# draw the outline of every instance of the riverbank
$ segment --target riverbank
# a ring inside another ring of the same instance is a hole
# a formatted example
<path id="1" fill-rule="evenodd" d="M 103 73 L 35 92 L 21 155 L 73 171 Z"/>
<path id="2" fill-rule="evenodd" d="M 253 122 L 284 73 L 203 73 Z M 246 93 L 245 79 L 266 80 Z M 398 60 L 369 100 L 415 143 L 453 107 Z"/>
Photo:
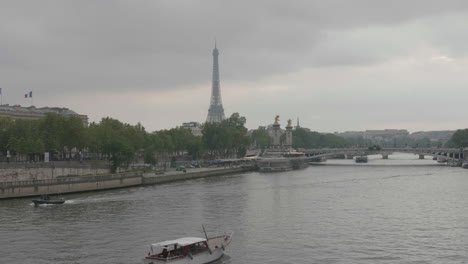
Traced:
<path id="1" fill-rule="evenodd" d="M 141 172 L 130 172 L 117 174 L 96 176 L 66 177 L 62 178 L 43 180 L 30 180 L 26 181 L 0 182 L 0 199 L 27 197 L 38 196 L 42 194 L 59 194 L 83 192 L 104 190 L 137 186 L 160 184 L 178 181 L 188 180 L 207 177 L 212 177 L 240 173 L 253 170 L 249 168 L 231 167 L 229 168 L 193 168 L 186 171 L 188 172 L 178 171 L 170 171 L 162 174 L 158 174 L 154 172 L 149 173 Z"/>
<path id="2" fill-rule="evenodd" d="M 37 180 L 48 180 L 70 175 L 79 176 L 90 176 L 107 175 L 110 171 L 110 167 L 108 163 L 100 161 L 100 162 L 66 162 L 50 162 L 26 163 L 22 162 L 0 163 L 0 182 L 11 182 Z"/>

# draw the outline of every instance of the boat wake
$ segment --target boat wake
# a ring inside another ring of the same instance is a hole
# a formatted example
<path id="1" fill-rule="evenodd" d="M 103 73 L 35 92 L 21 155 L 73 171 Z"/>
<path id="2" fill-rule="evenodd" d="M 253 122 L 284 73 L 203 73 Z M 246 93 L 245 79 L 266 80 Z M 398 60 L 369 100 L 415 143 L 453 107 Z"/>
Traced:
<path id="1" fill-rule="evenodd" d="M 32 203 L 29 204 L 30 206 L 35 207 L 46 207 L 60 205 L 58 204 L 41 204 L 35 205 L 33 201 Z"/>

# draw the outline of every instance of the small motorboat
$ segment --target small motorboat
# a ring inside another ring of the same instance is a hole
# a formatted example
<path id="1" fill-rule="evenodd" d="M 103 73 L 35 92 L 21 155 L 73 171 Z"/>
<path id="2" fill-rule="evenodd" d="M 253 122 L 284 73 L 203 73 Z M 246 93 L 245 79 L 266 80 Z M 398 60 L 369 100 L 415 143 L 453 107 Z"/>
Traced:
<path id="1" fill-rule="evenodd" d="M 40 199 L 33 199 L 32 202 L 33 202 L 35 206 L 37 206 L 41 204 L 63 204 L 65 201 L 66 200 L 62 198 L 58 199 L 50 199 L 49 195 L 42 195 L 38 198 Z"/>
<path id="2" fill-rule="evenodd" d="M 193 264 L 201 264 L 210 263 L 219 259 L 224 255 L 224 251 L 231 241 L 233 233 L 229 233 L 209 238 L 187 237 L 151 244 L 147 256 L 143 259 L 143 263 L 146 264 L 171 263 L 176 264 L 188 263 Z"/>
<path id="3" fill-rule="evenodd" d="M 367 163 L 368 161 L 368 157 L 366 156 L 358 156 L 355 158 L 355 162 L 358 163 Z"/>
<path id="4" fill-rule="evenodd" d="M 468 169 L 468 162 L 463 162 L 462 167 L 463 168 Z"/>

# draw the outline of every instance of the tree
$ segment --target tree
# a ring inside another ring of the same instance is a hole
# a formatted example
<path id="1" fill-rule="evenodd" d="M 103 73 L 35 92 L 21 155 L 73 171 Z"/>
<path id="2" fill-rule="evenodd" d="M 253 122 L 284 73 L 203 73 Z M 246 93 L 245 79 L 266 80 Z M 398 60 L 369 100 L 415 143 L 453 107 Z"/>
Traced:
<path id="1" fill-rule="evenodd" d="M 48 113 L 45 117 L 39 120 L 39 130 L 41 131 L 41 135 L 43 139 L 46 151 L 52 152 L 59 151 L 64 151 L 65 143 L 64 145 L 65 131 L 65 119 L 63 116 L 53 113 Z M 20 119 L 15 122 L 21 121 Z"/>
<path id="2" fill-rule="evenodd" d="M 6 154 L 6 151 L 13 149 L 8 145 L 9 141 L 13 136 L 12 131 L 15 124 L 10 118 L 1 118 L 0 121 L 0 151 Z"/>
<path id="3" fill-rule="evenodd" d="M 117 120 L 110 118 L 103 118 L 99 124 L 93 123 L 90 125 L 89 129 L 90 149 L 95 152 L 105 154 L 111 161 L 111 171 L 115 172 L 119 166 L 127 166 L 131 162 L 138 147 L 134 140 L 130 139 L 136 135 L 138 128 L 131 128 L 129 124 L 124 124 Z"/>
<path id="4" fill-rule="evenodd" d="M 459 148 L 464 147 L 462 148 L 468 147 L 468 129 L 460 129 L 455 132 L 446 144 L 447 147 L 452 147 Z"/>
<path id="5" fill-rule="evenodd" d="M 71 151 L 75 148 L 81 151 L 85 147 L 87 138 L 86 137 L 86 129 L 83 124 L 80 118 L 73 116 L 69 117 L 63 119 L 63 137 L 62 141 L 64 146 L 62 148 L 67 149 L 71 156 Z"/>
<path id="6" fill-rule="evenodd" d="M 264 129 L 256 129 L 258 130 L 254 130 L 251 135 L 251 142 L 255 144 L 257 148 L 264 149 L 268 148 L 271 144 L 272 139 L 271 138 L 267 131 Z"/>
<path id="7" fill-rule="evenodd" d="M 345 139 L 332 134 L 323 134 L 316 132 L 308 131 L 302 128 L 298 128 L 295 130 L 293 130 L 293 148 L 318 148 L 329 147 L 334 148 L 339 147 L 343 147 L 347 145 L 347 143 Z"/>
<path id="8" fill-rule="evenodd" d="M 245 125 L 246 121 L 245 117 L 241 117 L 238 113 L 233 113 L 230 118 L 226 119 L 219 123 L 204 123 L 202 131 L 202 139 L 203 147 L 208 151 L 210 158 L 220 157 L 223 158 L 234 156 L 240 157 L 244 156 L 248 145 L 250 144 L 250 139 L 247 135 L 247 130 L 244 125 Z"/>

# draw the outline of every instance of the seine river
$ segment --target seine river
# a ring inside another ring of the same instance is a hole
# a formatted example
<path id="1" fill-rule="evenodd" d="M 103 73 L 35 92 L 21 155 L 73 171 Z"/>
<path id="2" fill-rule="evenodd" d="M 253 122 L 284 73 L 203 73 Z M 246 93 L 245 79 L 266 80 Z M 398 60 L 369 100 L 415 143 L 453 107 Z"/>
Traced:
<path id="1" fill-rule="evenodd" d="M 392 155 L 388 161 L 371 156 L 368 164 L 355 164 L 349 160 L 329 160 L 325 166 L 312 166 L 303 170 L 271 174 L 251 173 L 173 183 L 162 185 L 77 194 L 64 196 L 68 201 L 63 205 L 33 207 L 29 199 L 0 200 L 0 263 L 87 263 L 91 264 L 124 263 L 139 263 L 148 251 L 147 245 L 154 242 L 186 236 L 203 236 L 201 225 L 205 225 L 210 230 L 229 230 L 234 232 L 233 241 L 226 251 L 226 255 L 219 263 L 398 263 L 468 263 L 468 170 L 456 167 L 440 166 L 430 159 L 418 160 L 416 155 Z"/>

